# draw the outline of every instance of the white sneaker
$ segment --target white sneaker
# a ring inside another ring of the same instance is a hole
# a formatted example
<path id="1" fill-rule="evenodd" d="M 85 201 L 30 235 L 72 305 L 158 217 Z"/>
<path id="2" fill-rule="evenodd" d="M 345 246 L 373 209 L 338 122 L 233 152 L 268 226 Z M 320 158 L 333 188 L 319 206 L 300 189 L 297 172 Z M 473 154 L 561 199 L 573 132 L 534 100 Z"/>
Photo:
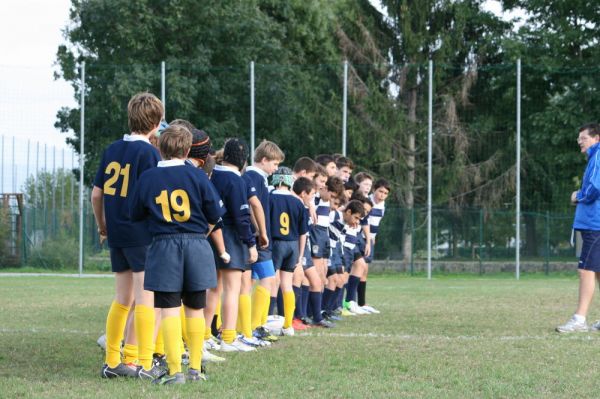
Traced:
<path id="1" fill-rule="evenodd" d="M 105 334 L 101 336 L 97 339 L 97 344 L 104 350 L 106 350 L 106 336 Z"/>
<path id="2" fill-rule="evenodd" d="M 595 322 L 590 326 L 590 330 L 595 331 L 600 331 L 600 320 L 599 320 Z"/>
<path id="3" fill-rule="evenodd" d="M 256 351 L 256 348 L 245 344 L 238 339 L 235 339 L 231 344 L 227 343 L 223 341 L 221 342 L 220 347 L 220 351 L 227 352 L 247 352 Z"/>
<path id="4" fill-rule="evenodd" d="M 281 335 L 284 336 L 294 336 L 295 330 L 294 332 L 294 328 L 290 326 L 289 328 L 282 328 L 281 331 Z"/>
<path id="5" fill-rule="evenodd" d="M 350 301 L 348 304 L 348 310 L 353 313 L 357 315 L 363 315 L 368 314 L 370 313 L 364 310 L 354 301 Z"/>
<path id="6" fill-rule="evenodd" d="M 568 321 L 568 322 L 563 325 L 556 327 L 556 331 L 560 333 L 585 332 L 589 332 L 589 329 L 586 323 L 577 321 L 574 316 Z"/>
<path id="7" fill-rule="evenodd" d="M 215 363 L 220 363 L 225 361 L 227 360 L 223 357 L 218 356 L 212 353 L 207 350 L 204 350 L 203 353 L 202 358 L 202 362 Z"/>
<path id="8" fill-rule="evenodd" d="M 369 313 L 374 314 L 379 314 L 382 313 L 378 310 L 368 305 L 365 305 L 361 307 L 361 308 Z"/>
<path id="9" fill-rule="evenodd" d="M 208 339 L 209 340 L 204 341 L 204 350 L 220 350 L 220 345 L 219 341 L 212 336 Z"/>
<path id="10" fill-rule="evenodd" d="M 244 336 L 242 336 L 238 338 L 241 342 L 247 345 L 254 347 L 267 347 L 271 345 L 271 343 L 267 341 L 265 341 L 255 337 L 248 338 Z"/>

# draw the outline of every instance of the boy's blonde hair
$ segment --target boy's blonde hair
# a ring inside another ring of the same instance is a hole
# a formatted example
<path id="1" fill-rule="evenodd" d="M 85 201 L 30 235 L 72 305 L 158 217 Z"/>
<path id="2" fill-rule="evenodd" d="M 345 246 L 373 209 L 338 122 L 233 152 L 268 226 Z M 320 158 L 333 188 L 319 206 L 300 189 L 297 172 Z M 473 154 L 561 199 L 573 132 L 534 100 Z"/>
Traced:
<path id="1" fill-rule="evenodd" d="M 146 134 L 152 131 L 156 126 L 160 124 L 164 114 L 164 108 L 162 103 L 154 94 L 146 92 L 135 94 L 128 103 L 128 125 L 131 132 L 141 134 Z"/>
<path id="2" fill-rule="evenodd" d="M 187 156 L 192 144 L 192 134 L 186 127 L 174 125 L 176 126 L 171 126 L 163 131 L 159 139 L 159 148 L 161 155 L 164 160 L 177 159 L 185 159 Z"/>
<path id="3" fill-rule="evenodd" d="M 278 160 L 279 162 L 283 162 L 285 158 L 285 155 L 281 149 L 276 144 L 272 142 L 267 140 L 263 140 L 255 150 L 254 155 L 254 162 L 261 162 L 264 157 L 269 161 Z"/>

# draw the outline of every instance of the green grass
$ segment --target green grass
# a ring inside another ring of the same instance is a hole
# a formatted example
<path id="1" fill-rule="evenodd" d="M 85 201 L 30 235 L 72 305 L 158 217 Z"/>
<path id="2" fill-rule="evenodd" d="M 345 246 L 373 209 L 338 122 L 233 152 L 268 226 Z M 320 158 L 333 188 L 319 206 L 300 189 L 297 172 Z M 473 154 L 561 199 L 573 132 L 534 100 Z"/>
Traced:
<path id="1" fill-rule="evenodd" d="M 0 316 L 0 397 L 39 398 L 187 397 L 264 398 L 367 398 L 390 397 L 457 398 L 470 397 L 596 397 L 600 386 L 596 373 L 600 365 L 600 334 L 559 335 L 552 330 L 573 312 L 577 296 L 577 281 L 572 278 L 546 278 L 525 276 L 521 281 L 506 278 L 442 277 L 430 281 L 417 277 L 382 275 L 370 279 L 368 294 L 370 303 L 381 310 L 382 314 L 348 318 L 332 330 L 311 330 L 309 334 L 284 338 L 271 348 L 248 354 L 227 354 L 226 364 L 209 366 L 209 382 L 175 387 L 156 387 L 136 381 L 100 380 L 99 373 L 104 357 L 94 341 L 102 333 L 113 289 L 113 279 L 50 277 L 0 277 L 0 297 L 2 301 Z M 593 306 L 591 318 L 600 317 L 600 311 Z"/>

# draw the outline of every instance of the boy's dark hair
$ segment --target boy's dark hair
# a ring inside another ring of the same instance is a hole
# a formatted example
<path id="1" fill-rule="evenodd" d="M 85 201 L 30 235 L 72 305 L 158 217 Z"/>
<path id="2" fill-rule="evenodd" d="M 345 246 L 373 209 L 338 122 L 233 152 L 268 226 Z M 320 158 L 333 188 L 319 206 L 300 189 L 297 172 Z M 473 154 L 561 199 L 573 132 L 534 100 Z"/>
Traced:
<path id="1" fill-rule="evenodd" d="M 338 177 L 334 176 L 332 176 L 328 178 L 326 183 L 326 187 L 328 191 L 334 193 L 338 196 L 343 196 L 344 188 L 344 184 L 342 180 Z"/>
<path id="2" fill-rule="evenodd" d="M 347 203 L 345 207 L 344 212 L 349 211 L 353 214 L 360 214 L 361 218 L 364 217 L 365 210 L 363 205 L 364 204 L 357 200 L 352 200 Z"/>
<path id="3" fill-rule="evenodd" d="M 128 102 L 128 125 L 131 132 L 139 134 L 147 134 L 153 130 L 161 121 L 164 114 L 164 107 L 162 103 L 154 94 L 147 92 L 135 94 Z"/>
<path id="4" fill-rule="evenodd" d="M 332 162 L 335 163 L 335 160 L 332 155 L 326 154 L 320 154 L 315 157 L 315 162 L 316 162 L 322 166 L 325 167 L 330 163 Z"/>
<path id="5" fill-rule="evenodd" d="M 579 133 L 585 131 L 583 130 L 587 130 L 588 135 L 591 137 L 595 137 L 599 135 L 600 135 L 600 125 L 597 123 L 588 123 L 581 126 L 578 131 Z"/>
<path id="6" fill-rule="evenodd" d="M 305 177 L 301 177 L 297 179 L 296 179 L 293 185 L 292 189 L 296 195 L 300 195 L 303 193 L 309 193 L 313 190 L 314 186 L 313 181 Z"/>
<path id="7" fill-rule="evenodd" d="M 241 171 L 244 167 L 246 163 L 248 156 L 248 152 L 247 147 L 244 142 L 235 138 L 227 140 L 224 146 L 223 153 L 223 161 L 235 166 Z"/>
<path id="8" fill-rule="evenodd" d="M 184 119 L 174 119 L 168 124 L 171 125 L 178 125 L 183 126 L 189 130 L 191 132 L 196 128 L 192 123 Z"/>
<path id="9" fill-rule="evenodd" d="M 343 156 L 340 156 L 336 161 L 336 165 L 338 169 L 341 169 L 343 167 L 347 167 L 352 170 L 354 169 L 354 165 L 351 159 Z"/>
<path id="10" fill-rule="evenodd" d="M 332 156 L 335 162 L 337 163 L 337 160 L 342 157 L 343 157 L 343 155 L 338 153 L 334 153 L 333 155 L 332 153 Z"/>
<path id="11" fill-rule="evenodd" d="M 373 204 L 371 200 L 359 191 L 354 191 L 350 199 L 350 201 L 356 200 L 359 201 L 364 204 L 369 204 L 372 208 L 373 206 Z"/>
<path id="12" fill-rule="evenodd" d="M 193 137 L 192 144 L 189 155 L 189 158 L 195 159 L 198 163 L 201 168 L 204 164 L 210 151 L 211 141 L 210 143 L 210 138 L 206 132 L 199 129 L 193 128 L 191 131 Z"/>
<path id="13" fill-rule="evenodd" d="M 202 167 L 202 168 L 206 174 L 210 177 L 216 164 L 215 158 L 211 155 L 208 155 Z"/>
<path id="14" fill-rule="evenodd" d="M 347 190 L 352 190 L 353 192 L 357 191 L 359 187 L 358 185 L 352 177 L 350 177 L 344 184 L 344 189 Z"/>
<path id="15" fill-rule="evenodd" d="M 315 178 L 318 176 L 328 177 L 328 176 L 327 172 L 323 166 L 317 163 L 316 162 L 316 167 Z"/>
<path id="16" fill-rule="evenodd" d="M 387 189 L 389 191 L 391 191 L 389 181 L 384 178 L 380 178 L 376 180 L 373 185 L 373 191 L 377 190 L 378 188 L 383 187 Z"/>
<path id="17" fill-rule="evenodd" d="M 369 174 L 365 172 L 359 172 L 354 176 L 354 180 L 359 184 L 363 181 L 365 180 L 369 180 L 373 181 L 373 177 Z"/>
<path id="18" fill-rule="evenodd" d="M 311 159 L 307 157 L 302 157 L 298 159 L 294 165 L 293 170 L 294 173 L 298 173 L 302 171 L 303 170 L 307 173 L 312 173 L 316 172 L 317 168 L 317 164 Z"/>
<path id="19" fill-rule="evenodd" d="M 192 134 L 184 127 L 175 125 L 177 126 L 171 126 L 163 131 L 159 139 L 159 148 L 161 155 L 164 160 L 168 160 L 176 158 L 181 160 L 187 156 L 192 143 Z"/>

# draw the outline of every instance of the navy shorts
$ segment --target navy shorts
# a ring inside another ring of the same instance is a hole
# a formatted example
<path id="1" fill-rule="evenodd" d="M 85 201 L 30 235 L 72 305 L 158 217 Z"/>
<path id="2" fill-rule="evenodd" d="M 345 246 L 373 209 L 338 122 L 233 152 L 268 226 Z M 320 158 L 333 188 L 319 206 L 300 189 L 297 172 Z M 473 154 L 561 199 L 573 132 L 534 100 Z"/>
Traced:
<path id="1" fill-rule="evenodd" d="M 307 234 L 306 239 L 306 243 L 301 262 L 304 271 L 312 267 L 314 267 L 314 262 L 313 264 L 311 253 L 312 241 L 310 237 L 310 234 Z"/>
<path id="2" fill-rule="evenodd" d="M 272 256 L 271 245 L 270 243 L 269 248 L 265 249 L 260 248 L 257 243 L 257 248 L 258 254 L 257 263 L 265 261 L 272 260 Z"/>
<path id="3" fill-rule="evenodd" d="M 145 268 L 146 257 L 149 246 L 140 246 L 136 247 L 116 248 L 110 247 L 110 256 L 112 272 L 122 272 L 130 270 L 133 272 L 143 272 Z"/>
<path id="4" fill-rule="evenodd" d="M 330 242 L 328 229 L 329 228 L 317 225 L 312 225 L 309 231 L 310 243 L 310 253 L 313 258 L 328 258 L 330 253 Z"/>
<path id="5" fill-rule="evenodd" d="M 295 267 L 298 262 L 299 253 L 298 248 L 298 241 L 292 241 L 274 240 L 272 248 L 273 262 L 276 270 L 280 270 L 288 272 L 294 272 Z"/>
<path id="6" fill-rule="evenodd" d="M 210 245 L 203 234 L 172 234 L 155 236 L 149 248 L 146 265 L 144 288 L 149 291 L 172 292 L 194 292 L 216 287 L 217 279 L 213 255 Z"/>
<path id="7" fill-rule="evenodd" d="M 582 244 L 582 248 L 580 258 L 578 264 L 578 268 L 595 272 L 600 272 L 600 231 L 581 230 Z"/>
<path id="8" fill-rule="evenodd" d="M 349 249 L 346 247 L 344 247 L 343 252 L 343 265 L 347 271 L 351 270 L 352 263 L 353 263 L 357 260 L 362 258 L 363 257 L 358 247 L 356 245 L 353 249 Z"/>
<path id="9" fill-rule="evenodd" d="M 342 255 L 342 252 L 340 243 L 338 243 L 336 247 L 332 249 L 330 258 L 328 263 L 328 268 L 335 270 L 338 269 L 336 268 L 343 265 Z"/>
<path id="10" fill-rule="evenodd" d="M 226 250 L 231 258 L 229 263 L 224 263 L 215 251 L 214 257 L 217 268 L 222 269 L 240 270 L 244 271 L 250 269 L 250 265 L 247 264 L 249 254 L 247 245 L 239 239 L 237 231 L 234 226 L 223 225 L 222 230 L 223 238 Z"/>

